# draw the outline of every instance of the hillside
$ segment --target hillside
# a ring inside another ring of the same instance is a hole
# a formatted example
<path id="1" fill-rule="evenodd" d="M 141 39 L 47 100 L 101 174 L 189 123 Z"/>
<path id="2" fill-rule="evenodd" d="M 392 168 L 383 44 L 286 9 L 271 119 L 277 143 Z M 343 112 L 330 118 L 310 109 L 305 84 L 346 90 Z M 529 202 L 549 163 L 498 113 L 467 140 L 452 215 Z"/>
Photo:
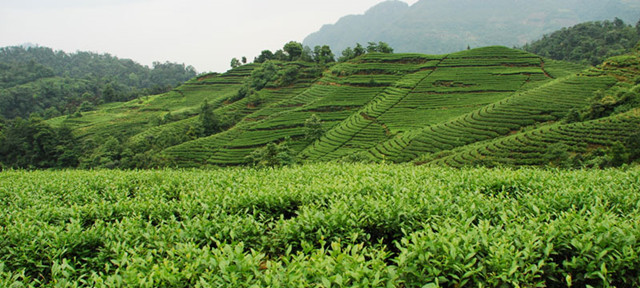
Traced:
<path id="1" fill-rule="evenodd" d="M 570 158 L 574 166 L 604 166 L 629 162 L 640 156 L 632 153 L 634 145 L 629 133 L 637 130 L 638 86 L 638 53 L 612 58 L 599 67 L 587 69 L 579 65 L 547 59 L 519 50 L 495 46 L 442 55 L 370 53 L 346 62 L 323 66 L 308 62 L 269 61 L 262 64 L 248 64 L 221 74 L 201 75 L 167 93 L 128 102 L 107 104 L 94 111 L 83 112 L 81 117 L 60 117 L 47 121 L 50 125 L 72 129 L 83 150 L 79 158 L 79 167 L 147 167 L 164 166 L 199 167 L 209 165 L 236 165 L 253 163 L 259 153 L 282 153 L 271 160 L 277 164 L 284 159 L 304 161 L 414 161 L 455 166 L 476 165 L 559 165 Z M 565 159 L 530 160 L 546 152 L 547 146 L 558 143 L 556 149 Z M 612 161 L 617 144 L 622 144 L 622 160 Z M 521 157 L 520 150 L 538 151 Z M 592 136 L 594 126 L 604 136 Z M 260 83 L 261 89 L 247 88 Z M 504 144 L 515 141 L 518 145 Z"/>
<path id="2" fill-rule="evenodd" d="M 67 53 L 49 48 L 48 47 L 8 47 L 0 48 L 0 116 L 9 119 L 20 117 L 27 118 L 32 112 L 48 118 L 74 113 L 78 110 L 85 111 L 93 109 L 97 104 L 131 100 L 145 95 L 162 93 L 194 77 L 196 73 L 192 67 L 174 63 L 154 63 L 152 69 L 128 59 L 120 59 L 111 55 L 86 52 Z"/>
<path id="3" fill-rule="evenodd" d="M 557 60 L 563 60 L 586 64 L 595 65 L 602 63 L 606 58 L 631 52 L 636 44 L 640 42 L 640 21 L 638 21 L 635 27 L 625 24 L 623 20 L 617 18 L 612 21 L 599 21 L 582 23 L 568 28 L 564 28 L 548 35 L 544 35 L 541 39 L 525 45 L 522 48 L 526 51 L 539 55 Z"/>
<path id="4" fill-rule="evenodd" d="M 343 49 L 354 46 L 357 42 L 363 44 L 381 41 L 387 42 L 399 52 L 413 52 L 439 54 L 455 52 L 468 47 L 480 47 L 493 45 L 514 46 L 521 46 L 559 29 L 588 21 L 600 21 L 617 17 L 628 23 L 636 23 L 640 14 L 640 4 L 636 1 L 614 0 L 527 1 L 521 0 L 488 0 L 484 1 L 468 0 L 421 0 L 411 6 L 399 1 L 386 1 L 371 8 L 363 15 L 351 15 L 341 18 L 337 23 L 324 25 L 320 30 L 309 35 L 304 39 L 304 44 L 313 47 L 317 45 L 329 45 L 339 54 Z"/>

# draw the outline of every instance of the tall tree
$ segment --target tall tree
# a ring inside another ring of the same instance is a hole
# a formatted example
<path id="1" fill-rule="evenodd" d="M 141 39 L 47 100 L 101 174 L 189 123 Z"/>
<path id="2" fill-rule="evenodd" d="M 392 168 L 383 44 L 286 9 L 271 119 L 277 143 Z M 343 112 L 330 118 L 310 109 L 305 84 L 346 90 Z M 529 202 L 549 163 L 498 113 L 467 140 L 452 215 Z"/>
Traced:
<path id="1" fill-rule="evenodd" d="M 324 130 L 322 126 L 322 122 L 320 118 L 315 114 L 311 114 L 310 118 L 306 119 L 304 124 L 305 130 L 305 138 L 309 140 L 314 141 L 318 139 L 324 134 Z"/>
<path id="2" fill-rule="evenodd" d="M 288 56 L 288 60 L 292 61 L 299 60 L 302 54 L 303 50 L 303 46 L 300 42 L 291 41 L 285 45 L 283 49 L 285 51 Z"/>
<path id="3" fill-rule="evenodd" d="M 322 46 L 316 46 L 314 49 L 314 58 L 315 62 L 322 64 L 333 62 L 335 62 L 335 57 L 330 48 L 327 44 Z"/>
<path id="4" fill-rule="evenodd" d="M 232 58 L 231 63 L 231 68 L 236 68 L 241 66 L 242 65 L 240 61 L 239 59 L 235 58 L 236 57 Z"/>
<path id="5" fill-rule="evenodd" d="M 350 47 L 347 47 L 346 49 L 342 51 L 342 55 L 338 60 L 341 62 L 345 62 L 354 58 L 355 58 L 355 54 L 354 50 Z"/>
<path id="6" fill-rule="evenodd" d="M 359 43 L 356 43 L 356 46 L 354 48 L 354 53 L 355 57 L 358 57 L 365 54 L 366 52 L 365 48 Z"/>
<path id="7" fill-rule="evenodd" d="M 257 63 L 263 63 L 269 60 L 273 60 L 274 58 L 274 54 L 269 50 L 263 50 L 259 56 L 254 59 L 254 62 Z"/>
<path id="8" fill-rule="evenodd" d="M 216 133 L 220 131 L 220 121 L 216 115 L 215 115 L 211 106 L 206 99 L 202 104 L 200 108 L 199 122 L 201 127 L 201 131 L 200 136 L 208 136 Z"/>

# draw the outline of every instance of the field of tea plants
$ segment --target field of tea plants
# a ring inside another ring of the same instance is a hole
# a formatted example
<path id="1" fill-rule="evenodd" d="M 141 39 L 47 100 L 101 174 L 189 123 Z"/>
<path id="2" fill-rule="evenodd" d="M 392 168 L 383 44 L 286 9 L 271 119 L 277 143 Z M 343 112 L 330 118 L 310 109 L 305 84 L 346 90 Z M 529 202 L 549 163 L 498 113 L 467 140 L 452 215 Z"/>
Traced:
<path id="1" fill-rule="evenodd" d="M 640 167 L 621 170 L 573 170 L 443 168 L 406 165 L 322 163 L 273 169 L 225 168 L 206 170 L 109 171 L 3 171 L 0 175 L 0 287 L 401 287 L 623 287 L 639 287 L 640 278 Z"/>

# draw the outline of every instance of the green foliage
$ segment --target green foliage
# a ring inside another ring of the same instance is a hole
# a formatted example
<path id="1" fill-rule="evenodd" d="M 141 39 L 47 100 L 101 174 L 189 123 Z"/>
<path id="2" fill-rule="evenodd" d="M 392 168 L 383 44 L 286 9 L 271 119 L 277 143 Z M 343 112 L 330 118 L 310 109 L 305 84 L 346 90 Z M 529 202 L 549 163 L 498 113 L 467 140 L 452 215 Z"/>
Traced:
<path id="1" fill-rule="evenodd" d="M 377 52 L 382 53 L 386 53 L 388 54 L 393 53 L 393 48 L 390 47 L 388 43 L 382 42 L 374 43 L 376 42 L 369 42 L 366 49 L 359 43 L 356 44 L 355 48 L 348 47 L 342 51 L 342 56 L 337 60 L 340 62 L 345 62 L 368 53 L 372 53 Z"/>
<path id="2" fill-rule="evenodd" d="M 231 61 L 231 65 L 230 63 L 232 69 L 235 68 L 237 68 L 241 66 L 242 64 L 237 58 L 233 58 Z"/>
<path id="3" fill-rule="evenodd" d="M 335 62 L 335 57 L 330 48 L 327 44 L 322 46 L 315 46 L 313 51 L 314 57 L 313 56 L 314 61 L 318 63 L 323 64 L 334 62 Z"/>
<path id="4" fill-rule="evenodd" d="M 305 120 L 304 124 L 305 130 L 305 138 L 311 141 L 314 141 L 320 138 L 324 133 L 324 129 L 322 125 L 322 121 L 316 114 L 312 114 L 309 118 Z"/>
<path id="5" fill-rule="evenodd" d="M 70 54 L 43 47 L 24 48 L 20 47 L 6 47 L 0 49 L 0 110 L 0 114 L 7 118 L 27 117 L 32 113 L 42 113 L 50 109 L 55 109 L 61 112 L 73 113 L 82 103 L 87 102 L 94 105 L 106 102 L 125 101 L 137 98 L 144 95 L 161 93 L 195 76 L 196 72 L 193 67 L 182 64 L 154 62 L 151 69 L 127 59 L 119 59 L 107 54 L 98 54 L 87 52 L 78 52 Z"/>
<path id="6" fill-rule="evenodd" d="M 356 57 L 355 54 L 354 50 L 350 47 L 348 47 L 340 53 L 343 55 L 337 60 L 340 62 L 345 62 L 352 59 Z"/>
<path id="7" fill-rule="evenodd" d="M 263 147 L 259 148 L 255 150 L 250 154 L 247 157 L 254 166 L 259 167 L 275 167 L 288 165 L 292 164 L 296 162 L 296 158 L 294 152 L 290 149 L 285 141 L 278 144 L 270 143 Z"/>
<path id="8" fill-rule="evenodd" d="M 523 47 L 524 50 L 546 57 L 557 60 L 562 60 L 593 65 L 597 65 L 603 62 L 606 58 L 631 52 L 640 39 L 640 34 L 638 34 L 635 28 L 630 25 L 626 25 L 622 20 L 616 17 L 614 21 L 592 22 L 587 22 L 546 35 L 541 39 Z"/>
<path id="9" fill-rule="evenodd" d="M 300 60 L 303 52 L 303 45 L 298 42 L 292 41 L 285 44 L 285 45 L 283 49 L 287 56 L 287 60 L 291 61 L 295 61 Z"/>
<path id="10" fill-rule="evenodd" d="M 199 123 L 201 131 L 200 136 L 202 137 L 211 135 L 217 133 L 221 131 L 221 122 L 218 116 L 214 113 L 212 108 L 206 100 L 201 104 L 199 118 Z"/>
<path id="11" fill-rule="evenodd" d="M 332 163 L 269 169 L 241 169 L 129 171 L 3 171 L 0 176 L 0 286 L 5 287 L 289 287 L 637 287 L 640 283 L 639 232 L 640 171 L 637 167 L 623 170 L 459 169 L 417 167 L 406 165 L 373 165 Z"/>
<path id="12" fill-rule="evenodd" d="M 0 127 L 0 163 L 5 167 L 30 169 L 43 168 L 52 168 L 73 167 L 78 164 L 79 151 L 77 146 L 78 142 L 76 138 L 69 127 L 63 126 L 59 128 L 52 127 L 40 118 L 36 117 L 30 117 L 27 121 L 19 117 L 4 123 Z"/>
<path id="13" fill-rule="evenodd" d="M 263 50 L 259 56 L 254 59 L 254 62 L 257 63 L 263 63 L 269 60 L 273 60 L 274 58 L 274 54 L 269 50 Z"/>
<path id="14" fill-rule="evenodd" d="M 278 67 L 272 61 L 268 61 L 263 63 L 260 67 L 254 70 L 251 74 L 250 86 L 256 90 L 260 90 L 270 85 L 274 86 L 275 81 L 278 79 Z"/>
<path id="15" fill-rule="evenodd" d="M 374 52 L 383 53 L 393 53 L 393 48 L 392 48 L 386 43 L 381 41 L 377 43 L 373 42 L 368 42 L 367 51 L 369 53 L 376 53 Z"/>

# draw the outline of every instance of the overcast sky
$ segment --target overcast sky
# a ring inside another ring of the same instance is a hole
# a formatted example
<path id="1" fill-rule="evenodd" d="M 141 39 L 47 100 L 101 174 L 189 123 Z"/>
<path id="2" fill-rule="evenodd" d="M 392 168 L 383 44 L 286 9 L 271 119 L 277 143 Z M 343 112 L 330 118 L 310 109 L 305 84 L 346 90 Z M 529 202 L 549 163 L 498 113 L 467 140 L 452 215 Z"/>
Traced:
<path id="1" fill-rule="evenodd" d="M 214 71 L 221 72 L 228 70 L 231 58 L 245 56 L 251 60 L 265 49 L 275 51 L 291 40 L 302 42 L 307 35 L 320 29 L 323 24 L 334 24 L 340 17 L 351 14 L 362 14 L 369 8 L 384 0 L 209 0 L 0 0 L 0 47 L 32 43 L 67 52 L 86 51 L 111 54 L 120 58 L 129 58 L 144 65 L 150 65 L 154 61 L 171 61 L 194 66 L 198 72 Z M 411 5 L 418 0 L 402 0 Z"/>

